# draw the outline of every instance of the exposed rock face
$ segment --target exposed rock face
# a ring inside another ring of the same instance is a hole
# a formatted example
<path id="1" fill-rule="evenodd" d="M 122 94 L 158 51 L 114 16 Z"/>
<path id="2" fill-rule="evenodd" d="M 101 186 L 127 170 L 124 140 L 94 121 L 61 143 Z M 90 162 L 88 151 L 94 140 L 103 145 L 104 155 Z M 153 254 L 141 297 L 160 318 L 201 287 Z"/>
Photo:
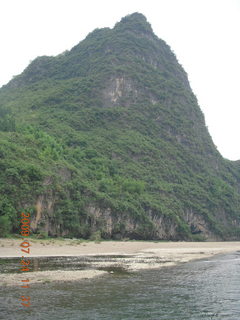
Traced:
<path id="1" fill-rule="evenodd" d="M 131 100 L 133 101 L 137 99 L 138 93 L 137 89 L 135 88 L 132 80 L 131 79 L 127 79 L 124 77 L 114 77 L 116 78 L 111 78 L 109 82 L 107 87 L 103 90 L 103 105 L 109 107 L 119 105 L 122 97 L 130 96 L 131 94 Z"/>

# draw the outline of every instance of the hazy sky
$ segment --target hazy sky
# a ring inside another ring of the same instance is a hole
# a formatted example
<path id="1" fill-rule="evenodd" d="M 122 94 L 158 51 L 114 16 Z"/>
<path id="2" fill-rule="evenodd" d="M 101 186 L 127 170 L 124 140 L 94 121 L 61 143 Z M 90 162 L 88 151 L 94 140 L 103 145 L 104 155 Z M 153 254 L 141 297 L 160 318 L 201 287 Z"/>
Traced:
<path id="1" fill-rule="evenodd" d="M 14 75 L 19 74 L 35 57 L 43 55 L 56 55 L 72 47 L 85 38 L 87 34 L 96 28 L 105 27 L 111 27 L 125 15 L 135 12 L 142 12 L 151 24 L 156 35 L 164 40 L 169 44 L 187 73 L 193 90 L 197 97 L 201 108 L 205 115 L 206 123 L 215 144 L 224 157 L 233 160 L 240 159 L 240 150 L 239 146 L 240 130 L 239 122 L 240 110 L 240 0 L 100 0 L 0 0 L 0 23 L 1 37 L 0 66 L 0 86 L 8 82 Z"/>

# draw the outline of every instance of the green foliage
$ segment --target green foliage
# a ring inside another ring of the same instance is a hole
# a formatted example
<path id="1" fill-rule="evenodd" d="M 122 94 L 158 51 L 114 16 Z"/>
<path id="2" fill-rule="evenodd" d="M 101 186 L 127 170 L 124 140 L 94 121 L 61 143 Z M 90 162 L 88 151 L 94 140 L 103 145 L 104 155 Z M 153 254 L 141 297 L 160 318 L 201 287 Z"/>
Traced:
<path id="1" fill-rule="evenodd" d="M 34 139 L 37 143 L 40 151 L 39 153 L 39 157 L 40 159 L 51 158 L 54 160 L 58 160 L 61 156 L 63 152 L 63 147 L 56 140 L 56 139 L 45 132 L 40 130 L 40 129 L 27 125 L 29 126 L 23 127 L 18 129 L 19 132 L 23 133 L 26 138 L 30 139 Z"/>
<path id="2" fill-rule="evenodd" d="M 100 242 L 102 240 L 101 237 L 101 232 L 99 231 L 94 232 L 91 236 L 90 239 L 91 240 L 96 242 Z"/>
<path id="3" fill-rule="evenodd" d="M 11 228 L 11 222 L 9 217 L 7 216 L 0 216 L 0 237 L 5 237 L 10 234 Z"/>
<path id="4" fill-rule="evenodd" d="M 9 132 L 15 131 L 16 127 L 15 120 L 13 116 L 9 110 L 4 108 L 5 107 L 0 107 L 0 131 Z"/>
<path id="5" fill-rule="evenodd" d="M 47 239 L 48 237 L 48 233 L 44 231 L 40 231 L 37 235 L 36 233 L 36 238 L 39 239 Z"/>
<path id="6" fill-rule="evenodd" d="M 0 195 L 0 237 L 5 237 L 15 229 L 17 225 L 17 221 L 16 216 L 17 216 L 16 211 L 13 204 L 10 199 L 6 196 L 4 195 Z"/>

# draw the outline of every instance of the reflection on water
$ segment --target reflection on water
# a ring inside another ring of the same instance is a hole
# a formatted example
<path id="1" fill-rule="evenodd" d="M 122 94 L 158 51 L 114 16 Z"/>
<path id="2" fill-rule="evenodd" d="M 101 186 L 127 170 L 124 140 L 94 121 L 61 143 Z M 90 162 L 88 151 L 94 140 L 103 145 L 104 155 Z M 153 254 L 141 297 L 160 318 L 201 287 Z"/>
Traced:
<path id="1" fill-rule="evenodd" d="M 30 310 L 24 310 L 20 305 L 19 298 L 23 293 L 23 289 L 15 288 L 0 288 L 0 313 L 3 319 L 22 319 L 33 320 L 38 319 L 65 320 L 91 320 L 96 319 L 103 320 L 132 320 L 136 319 L 159 320 L 198 320 L 207 319 L 236 320 L 240 319 L 240 252 L 234 254 L 215 257 L 211 259 L 193 262 L 175 267 L 156 270 L 143 271 L 132 274 L 110 274 L 106 277 L 69 283 L 51 283 L 39 285 L 32 285 L 28 292 L 31 297 L 32 303 Z"/>

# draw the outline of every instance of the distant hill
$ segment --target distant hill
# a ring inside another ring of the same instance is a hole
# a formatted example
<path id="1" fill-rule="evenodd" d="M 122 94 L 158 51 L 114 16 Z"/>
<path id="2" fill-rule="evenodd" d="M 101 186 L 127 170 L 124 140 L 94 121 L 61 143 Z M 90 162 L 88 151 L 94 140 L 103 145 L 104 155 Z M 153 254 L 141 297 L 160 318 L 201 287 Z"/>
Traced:
<path id="1" fill-rule="evenodd" d="M 91 238 L 122 239 L 221 240 L 240 239 L 240 163 L 224 159 L 215 147 L 206 127 L 204 117 L 188 82 L 187 75 L 166 43 L 154 34 L 150 25 L 142 14 L 134 13 L 125 17 L 112 28 L 96 29 L 71 50 L 55 57 L 38 57 L 24 71 L 0 90 L 0 236 L 19 232 L 19 214 L 23 209 L 32 213 L 31 231 L 43 235 Z"/>

